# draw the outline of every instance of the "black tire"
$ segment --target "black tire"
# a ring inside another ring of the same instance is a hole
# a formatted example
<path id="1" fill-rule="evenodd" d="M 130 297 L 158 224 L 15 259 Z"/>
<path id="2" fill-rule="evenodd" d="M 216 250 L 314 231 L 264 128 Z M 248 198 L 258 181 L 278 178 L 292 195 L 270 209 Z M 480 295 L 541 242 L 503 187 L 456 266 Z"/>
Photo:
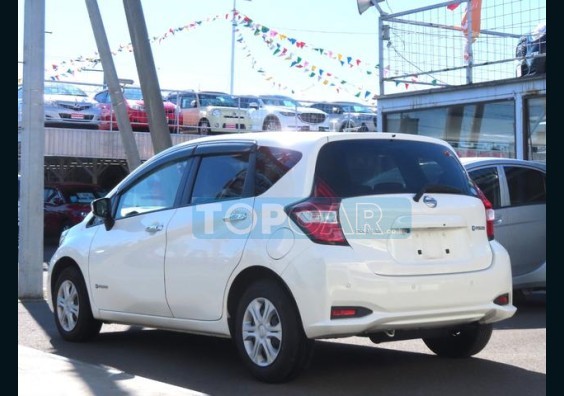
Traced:
<path id="1" fill-rule="evenodd" d="M 75 267 L 68 267 L 61 272 L 56 281 L 53 296 L 54 318 L 58 331 L 65 340 L 74 342 L 85 341 L 94 337 L 99 333 L 102 323 L 93 317 L 87 291 L 84 280 L 79 270 Z"/>
<path id="2" fill-rule="evenodd" d="M 271 280 L 261 280 L 248 287 L 238 304 L 235 320 L 235 335 L 234 340 L 239 354 L 252 374 L 261 381 L 272 383 L 284 382 L 296 377 L 309 363 L 312 357 L 314 342 L 305 336 L 299 317 L 293 302 L 279 284 Z M 258 319 L 260 324 L 255 324 Z"/>
<path id="3" fill-rule="evenodd" d="M 271 116 L 266 118 L 263 124 L 263 130 L 266 131 L 279 131 L 281 130 L 281 126 L 280 121 L 275 117 Z"/>
<path id="4" fill-rule="evenodd" d="M 431 338 L 422 338 L 427 347 L 437 355 L 442 357 L 457 358 L 466 358 L 474 355 L 480 352 L 487 344 L 491 337 L 493 328 L 491 324 L 471 324 L 451 331 L 449 335 L 443 337 Z"/>
<path id="5" fill-rule="evenodd" d="M 200 135 L 204 136 L 209 135 L 211 131 L 211 127 L 209 121 L 204 119 L 199 122 L 198 129 Z"/>

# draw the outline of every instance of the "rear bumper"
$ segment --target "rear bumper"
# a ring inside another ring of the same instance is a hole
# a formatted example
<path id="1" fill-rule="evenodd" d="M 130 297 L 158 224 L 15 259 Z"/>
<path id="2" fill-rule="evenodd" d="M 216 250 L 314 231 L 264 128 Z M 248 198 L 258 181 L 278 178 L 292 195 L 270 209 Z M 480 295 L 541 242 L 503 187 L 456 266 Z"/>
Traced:
<path id="1" fill-rule="evenodd" d="M 516 310 L 511 301 L 508 305 L 500 306 L 493 302 L 496 297 L 506 293 L 511 294 L 512 288 L 509 255 L 499 243 L 492 241 L 493 260 L 491 266 L 481 271 L 422 276 L 382 276 L 374 274 L 367 266 L 354 260 L 353 254 L 348 247 L 316 246 L 312 249 L 331 248 L 331 254 L 324 254 L 331 259 L 320 259 L 303 262 L 297 256 L 282 274 L 298 304 L 306 335 L 310 338 L 326 338 L 368 334 L 388 330 L 430 329 L 474 322 L 491 323 L 510 318 Z M 370 311 L 368 315 L 358 318 L 330 319 L 331 307 L 361 307 Z M 301 257 L 309 256 L 303 253 Z"/>

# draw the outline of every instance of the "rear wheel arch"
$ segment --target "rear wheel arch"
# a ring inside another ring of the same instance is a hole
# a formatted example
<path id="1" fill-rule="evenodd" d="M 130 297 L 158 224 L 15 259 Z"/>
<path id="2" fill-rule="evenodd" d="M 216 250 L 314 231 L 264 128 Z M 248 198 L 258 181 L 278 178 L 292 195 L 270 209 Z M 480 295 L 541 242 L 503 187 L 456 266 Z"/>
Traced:
<path id="1" fill-rule="evenodd" d="M 231 285 L 227 300 L 227 312 L 229 329 L 232 337 L 234 337 L 234 319 L 239 301 L 249 286 L 260 280 L 269 279 L 274 281 L 279 284 L 292 302 L 295 309 L 298 314 L 298 319 L 303 330 L 303 324 L 301 318 L 301 314 L 299 310 L 295 299 L 291 291 L 285 282 L 273 271 L 265 267 L 254 266 L 246 269 L 239 274 L 237 276 Z"/>

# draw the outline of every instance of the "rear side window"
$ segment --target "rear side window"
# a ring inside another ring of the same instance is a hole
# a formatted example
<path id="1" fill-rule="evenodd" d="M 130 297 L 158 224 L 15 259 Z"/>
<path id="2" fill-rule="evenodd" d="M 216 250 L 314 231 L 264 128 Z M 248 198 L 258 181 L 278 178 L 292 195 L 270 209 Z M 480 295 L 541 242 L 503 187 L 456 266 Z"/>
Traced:
<path id="1" fill-rule="evenodd" d="M 295 166 L 302 156 L 300 152 L 283 148 L 262 146 L 258 149 L 256 163 L 255 186 L 255 195 L 260 195 L 266 191 L 288 172 L 291 168 Z"/>
<path id="2" fill-rule="evenodd" d="M 462 194 L 471 194 L 471 182 L 459 161 L 451 149 L 438 144 L 400 140 L 349 140 L 328 143 L 320 151 L 316 167 L 316 183 L 314 195 L 341 197 L 350 197 L 376 194 L 417 193 L 425 186 L 441 186 L 427 189 L 428 192 L 456 192 Z"/>
<path id="3" fill-rule="evenodd" d="M 528 168 L 516 167 L 504 167 L 507 180 L 510 198 L 510 202 L 511 206 L 523 205 L 527 204 L 546 203 L 545 174 L 540 171 Z"/>
<path id="4" fill-rule="evenodd" d="M 492 204 L 494 208 L 499 208 L 501 205 L 501 198 L 499 178 L 497 167 L 489 167 L 485 168 L 476 170 L 469 172 L 471 177 L 486 196 L 487 198 Z"/>
<path id="5" fill-rule="evenodd" d="M 248 168 L 249 158 L 249 153 L 239 153 L 235 154 L 230 154 L 207 156 L 202 158 L 196 178 L 191 199 L 191 204 L 199 204 L 224 200 L 229 199 L 239 198 L 243 196 L 246 176 Z"/>

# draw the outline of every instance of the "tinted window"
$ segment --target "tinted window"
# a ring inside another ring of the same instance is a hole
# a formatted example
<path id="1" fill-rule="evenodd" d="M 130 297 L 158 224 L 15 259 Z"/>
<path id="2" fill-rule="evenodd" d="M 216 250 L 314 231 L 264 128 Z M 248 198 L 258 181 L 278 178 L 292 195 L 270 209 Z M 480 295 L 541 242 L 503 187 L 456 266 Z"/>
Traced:
<path id="1" fill-rule="evenodd" d="M 248 166 L 248 153 L 235 154 L 208 156 L 202 158 L 196 178 L 192 195 L 191 203 L 197 204 L 241 197 L 244 191 L 244 187 Z"/>
<path id="2" fill-rule="evenodd" d="M 462 166 L 451 150 L 443 146 L 431 143 L 396 140 L 392 141 L 354 140 L 327 143 L 320 151 L 316 168 L 316 195 L 347 197 L 371 194 L 416 193 L 424 186 L 434 186 L 426 191 L 470 194 L 470 182 Z"/>
<path id="3" fill-rule="evenodd" d="M 152 211 L 173 208 L 177 193 L 183 174 L 188 162 L 185 160 L 172 163 L 164 166 L 144 177 L 120 196 L 116 216 L 117 219 Z"/>
<path id="4" fill-rule="evenodd" d="M 469 172 L 471 177 L 486 196 L 487 198 L 492 204 L 495 209 L 501 206 L 500 192 L 499 177 L 497 167 L 487 167 L 489 168 L 480 169 Z"/>
<path id="5" fill-rule="evenodd" d="M 510 202 L 511 206 L 536 203 L 545 203 L 546 201 L 545 174 L 543 172 L 527 168 L 515 167 L 506 167 L 504 168 L 507 180 L 510 198 Z"/>
<path id="6" fill-rule="evenodd" d="M 259 195 L 263 193 L 273 185 L 293 167 L 295 166 L 302 156 L 300 152 L 295 151 L 282 148 L 269 147 L 263 146 L 258 149 L 256 164 L 255 187 L 255 195 Z"/>

